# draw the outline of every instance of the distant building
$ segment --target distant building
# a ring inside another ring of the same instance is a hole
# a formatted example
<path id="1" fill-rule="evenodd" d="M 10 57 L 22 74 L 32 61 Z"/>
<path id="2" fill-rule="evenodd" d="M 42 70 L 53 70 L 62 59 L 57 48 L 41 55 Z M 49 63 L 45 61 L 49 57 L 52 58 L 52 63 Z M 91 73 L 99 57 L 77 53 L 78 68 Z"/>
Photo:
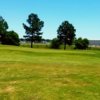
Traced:
<path id="1" fill-rule="evenodd" d="M 89 40 L 89 45 L 92 46 L 100 46 L 100 40 Z"/>

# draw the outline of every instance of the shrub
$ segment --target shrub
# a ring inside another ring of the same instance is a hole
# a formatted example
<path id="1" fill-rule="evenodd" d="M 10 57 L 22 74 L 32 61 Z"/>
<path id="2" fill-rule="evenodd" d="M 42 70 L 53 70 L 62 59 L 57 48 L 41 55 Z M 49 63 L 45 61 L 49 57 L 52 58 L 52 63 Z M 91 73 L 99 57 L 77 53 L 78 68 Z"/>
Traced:
<path id="1" fill-rule="evenodd" d="M 84 39 L 80 38 L 79 38 L 75 40 L 75 49 L 87 49 L 89 44 L 89 40 L 85 38 Z"/>
<path id="2" fill-rule="evenodd" d="M 20 40 L 19 42 L 19 37 L 17 33 L 13 31 L 10 31 L 6 33 L 3 38 L 2 43 L 3 44 L 10 45 L 14 45 L 18 46 L 20 43 L 19 44 Z"/>
<path id="3" fill-rule="evenodd" d="M 51 41 L 51 48 L 58 49 L 60 48 L 60 44 L 59 39 L 55 38 Z"/>

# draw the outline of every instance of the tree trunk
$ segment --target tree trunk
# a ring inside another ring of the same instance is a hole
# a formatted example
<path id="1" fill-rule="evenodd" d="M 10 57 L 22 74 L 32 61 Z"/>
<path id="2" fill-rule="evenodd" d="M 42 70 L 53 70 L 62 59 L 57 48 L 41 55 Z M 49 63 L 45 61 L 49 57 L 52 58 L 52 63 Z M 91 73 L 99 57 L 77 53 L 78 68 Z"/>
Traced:
<path id="1" fill-rule="evenodd" d="M 32 33 L 31 40 L 31 48 L 33 48 L 33 35 Z"/>
<path id="2" fill-rule="evenodd" d="M 66 50 L 66 42 L 64 45 L 64 50 Z"/>
<path id="3" fill-rule="evenodd" d="M 66 43 L 67 45 L 66 41 L 66 37 L 64 40 L 64 51 L 66 48 Z"/>
<path id="4" fill-rule="evenodd" d="M 31 41 L 31 48 L 33 48 L 33 41 Z"/>

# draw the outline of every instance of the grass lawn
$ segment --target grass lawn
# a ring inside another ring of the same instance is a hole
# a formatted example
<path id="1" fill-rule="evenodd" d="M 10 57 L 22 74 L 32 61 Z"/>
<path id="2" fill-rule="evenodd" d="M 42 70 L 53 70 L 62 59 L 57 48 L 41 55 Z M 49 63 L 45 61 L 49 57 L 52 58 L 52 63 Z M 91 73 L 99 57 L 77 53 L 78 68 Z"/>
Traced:
<path id="1" fill-rule="evenodd" d="M 65 50 L 67 51 L 61 50 L 39 49 L 33 49 L 24 47 L 4 46 L 0 45 L 0 100 L 100 100 L 100 51 L 98 50 Z"/>

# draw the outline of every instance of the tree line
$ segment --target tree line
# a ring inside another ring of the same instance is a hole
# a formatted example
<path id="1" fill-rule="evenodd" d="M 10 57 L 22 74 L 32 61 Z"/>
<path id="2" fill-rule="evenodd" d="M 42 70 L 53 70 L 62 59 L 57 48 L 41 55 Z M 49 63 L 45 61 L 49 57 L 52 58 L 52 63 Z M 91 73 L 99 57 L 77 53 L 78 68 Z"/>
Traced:
<path id="1" fill-rule="evenodd" d="M 76 39 L 76 33 L 75 35 L 76 30 L 72 24 L 67 21 L 63 21 L 59 27 L 58 26 L 57 33 L 57 37 L 55 38 L 51 41 L 51 48 L 53 48 L 57 49 L 61 46 L 59 45 L 64 45 L 64 49 L 66 49 L 66 45 L 72 46 L 70 45 L 75 45 L 75 48 L 78 49 L 84 49 L 88 48 L 89 43 L 88 39 L 85 38 L 85 39 L 80 38 Z M 33 42 L 39 42 L 41 41 L 43 32 L 41 32 L 41 31 L 44 26 L 44 21 L 40 20 L 37 14 L 32 13 L 27 17 L 29 18 L 25 21 L 29 24 L 27 25 L 23 23 L 23 27 L 25 30 L 26 35 L 24 37 L 29 40 L 30 40 L 31 46 L 32 49 L 33 47 Z M 17 33 L 13 31 L 7 31 L 9 27 L 8 26 L 7 22 L 1 17 L 0 18 L 0 42 L 3 44 L 13 45 L 17 45 L 18 46 L 20 44 L 19 37 Z"/>

